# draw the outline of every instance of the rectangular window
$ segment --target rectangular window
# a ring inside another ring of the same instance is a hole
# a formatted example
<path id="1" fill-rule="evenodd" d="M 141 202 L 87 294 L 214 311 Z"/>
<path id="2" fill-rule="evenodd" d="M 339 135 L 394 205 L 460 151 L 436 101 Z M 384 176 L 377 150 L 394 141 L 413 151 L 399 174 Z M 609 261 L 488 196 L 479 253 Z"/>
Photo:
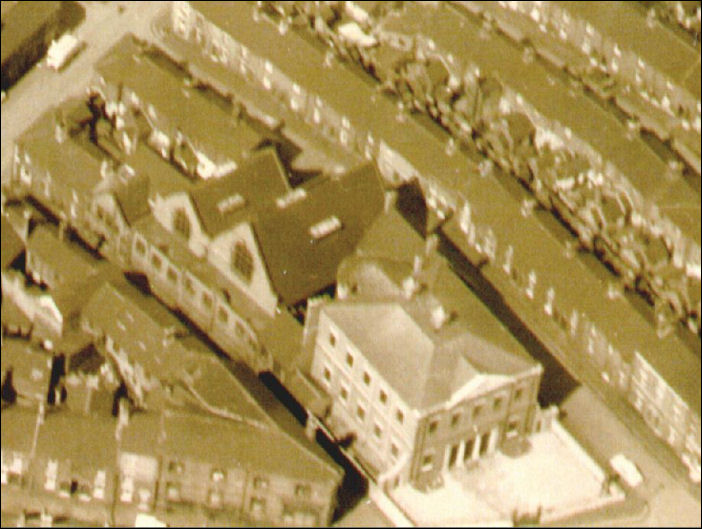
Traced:
<path id="1" fill-rule="evenodd" d="M 371 381 L 371 378 L 368 372 L 364 372 L 363 377 L 363 381 L 366 385 L 370 385 Z"/>
<path id="2" fill-rule="evenodd" d="M 477 405 L 473 410 L 473 419 L 475 419 L 479 417 L 482 411 L 482 407 L 481 405 Z"/>
<path id="3" fill-rule="evenodd" d="M 169 462 L 168 469 L 169 472 L 175 474 L 179 475 L 183 473 L 183 464 L 178 461 L 173 460 Z"/>
<path id="4" fill-rule="evenodd" d="M 365 418 L 365 413 L 366 415 L 365 409 L 361 406 L 359 405 L 357 408 L 357 415 L 360 420 L 364 420 Z"/>
<path id="5" fill-rule="evenodd" d="M 514 395 L 514 399 L 515 401 L 519 401 L 521 398 L 523 394 L 523 389 L 521 388 L 517 388 L 515 391 Z"/>
<path id="6" fill-rule="evenodd" d="M 348 389 L 344 386 L 342 385 L 340 388 L 340 396 L 343 401 L 347 401 L 349 396 Z"/>
<path id="7" fill-rule="evenodd" d="M 494 399 L 493 404 L 493 410 L 497 411 L 498 410 L 501 408 L 502 404 L 502 398 L 500 397 L 498 397 Z"/>
<path id="8" fill-rule="evenodd" d="M 175 269 L 171 267 L 169 267 L 167 271 L 167 278 L 171 283 L 175 284 L 177 281 L 177 273 Z"/>
<path id="9" fill-rule="evenodd" d="M 323 378 L 328 382 L 332 381 L 331 380 L 331 373 L 328 367 L 324 367 L 323 372 Z"/>
<path id="10" fill-rule="evenodd" d="M 382 438 L 382 428 L 377 424 L 375 424 L 374 427 L 374 434 L 378 439 Z"/>
<path id="11" fill-rule="evenodd" d="M 469 460 L 472 456 L 473 451 L 474 447 L 475 439 L 472 438 L 465 441 L 464 454 L 464 461 L 465 461 Z"/>
<path id="12" fill-rule="evenodd" d="M 143 241 L 137 239 L 135 245 L 136 252 L 140 255 L 145 255 L 146 251 L 146 247 Z"/>
<path id="13" fill-rule="evenodd" d="M 250 509 L 251 513 L 257 516 L 262 515 L 265 509 L 265 499 L 256 497 L 252 497 L 250 503 Z"/>
<path id="14" fill-rule="evenodd" d="M 267 489 L 269 484 L 268 479 L 267 479 L 263 477 L 255 477 L 253 483 L 254 488 L 257 489 Z"/>
<path id="15" fill-rule="evenodd" d="M 435 433 L 437 429 L 438 425 L 438 422 L 435 420 L 433 420 L 429 423 L 428 428 L 428 433 L 431 435 Z"/>
<path id="16" fill-rule="evenodd" d="M 162 260 L 161 259 L 157 254 L 153 254 L 151 260 L 152 265 L 155 270 L 160 270 L 162 264 Z"/>
<path id="17" fill-rule="evenodd" d="M 228 314 L 224 309 L 220 307 L 218 311 L 218 318 L 221 322 L 226 324 L 228 321 Z"/>
<path id="18" fill-rule="evenodd" d="M 346 362 L 349 367 L 352 367 L 354 363 L 354 358 L 352 354 L 351 353 L 347 353 L 346 358 Z"/>
<path id="19" fill-rule="evenodd" d="M 422 470 L 426 471 L 431 469 L 433 466 L 433 454 L 425 454 L 422 459 Z"/>
<path id="20" fill-rule="evenodd" d="M 396 444 L 392 443 L 390 447 L 390 450 L 392 457 L 396 458 L 399 454 L 399 450 Z"/>
<path id="21" fill-rule="evenodd" d="M 191 279 L 186 277 L 184 280 L 184 285 L 186 292 L 190 294 L 194 294 L 194 287 L 192 282 Z"/>
<path id="22" fill-rule="evenodd" d="M 309 498 L 311 494 L 311 489 L 310 485 L 304 484 L 297 484 L 295 487 L 295 496 L 301 498 Z"/>
<path id="23" fill-rule="evenodd" d="M 461 416 L 461 414 L 459 413 L 455 413 L 452 415 L 451 422 L 451 427 L 455 427 L 459 424 Z"/>
<path id="24" fill-rule="evenodd" d="M 384 390 L 380 390 L 379 395 L 379 399 L 382 404 L 386 404 L 387 402 L 387 395 Z"/>
<path id="25" fill-rule="evenodd" d="M 404 415 L 402 411 L 398 409 L 395 414 L 397 422 L 401 424 L 404 422 Z"/>
<path id="26" fill-rule="evenodd" d="M 210 309 L 212 308 L 213 301 L 211 295 L 207 293 L 203 293 L 202 296 L 202 303 L 205 308 Z"/>
<path id="27" fill-rule="evenodd" d="M 336 345 L 336 335 L 335 337 L 334 333 L 330 332 L 329 337 L 329 342 L 332 347 Z"/>
<path id="28" fill-rule="evenodd" d="M 168 482 L 166 485 L 166 495 L 169 502 L 179 502 L 181 498 L 180 491 L 180 484 L 172 482 Z"/>

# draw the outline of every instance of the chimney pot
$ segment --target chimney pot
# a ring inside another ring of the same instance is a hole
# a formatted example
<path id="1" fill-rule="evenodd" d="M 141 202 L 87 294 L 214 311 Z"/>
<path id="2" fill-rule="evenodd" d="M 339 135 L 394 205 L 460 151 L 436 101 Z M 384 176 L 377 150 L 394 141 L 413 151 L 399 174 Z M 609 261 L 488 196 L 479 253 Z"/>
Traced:
<path id="1" fill-rule="evenodd" d="M 421 255 L 416 255 L 414 256 L 413 267 L 413 275 L 416 275 L 415 276 L 421 272 L 424 266 L 424 257 Z"/>
<path id="2" fill-rule="evenodd" d="M 440 330 L 449 318 L 448 314 L 442 305 L 438 305 L 432 309 L 431 314 L 432 327 L 436 331 Z"/>
<path id="3" fill-rule="evenodd" d="M 428 257 L 435 253 L 438 247 L 439 240 L 437 234 L 433 234 L 426 238 L 425 245 L 425 255 Z"/>
<path id="4" fill-rule="evenodd" d="M 411 299 L 414 294 L 418 291 L 419 285 L 416 279 L 412 276 L 408 276 L 408 277 L 404 279 L 402 283 L 403 293 L 406 299 Z"/>

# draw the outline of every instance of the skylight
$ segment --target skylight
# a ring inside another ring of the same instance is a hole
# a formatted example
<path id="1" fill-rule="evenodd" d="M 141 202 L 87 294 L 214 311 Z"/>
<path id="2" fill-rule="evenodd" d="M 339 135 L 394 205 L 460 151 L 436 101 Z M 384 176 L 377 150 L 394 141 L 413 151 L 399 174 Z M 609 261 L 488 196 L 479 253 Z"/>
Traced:
<path id="1" fill-rule="evenodd" d="M 298 188 L 276 199 L 276 204 L 278 208 L 283 209 L 287 207 L 292 204 L 304 199 L 307 195 L 306 191 L 302 188 Z"/>
<path id="2" fill-rule="evenodd" d="M 220 214 L 224 214 L 229 213 L 238 209 L 245 205 L 245 200 L 243 196 L 237 193 L 238 194 L 231 195 L 221 200 L 217 204 L 217 208 Z"/>
<path id="3" fill-rule="evenodd" d="M 319 240 L 342 228 L 342 224 L 338 217 L 334 216 L 330 216 L 319 222 L 311 226 L 309 230 L 310 234 L 315 240 Z"/>

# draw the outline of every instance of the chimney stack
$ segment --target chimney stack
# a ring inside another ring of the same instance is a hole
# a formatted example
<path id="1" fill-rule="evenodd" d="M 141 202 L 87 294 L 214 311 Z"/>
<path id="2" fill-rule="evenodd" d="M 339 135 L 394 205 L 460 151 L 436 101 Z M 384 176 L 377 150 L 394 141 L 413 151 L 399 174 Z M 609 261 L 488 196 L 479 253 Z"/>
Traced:
<path id="1" fill-rule="evenodd" d="M 384 212 L 387 213 L 394 209 L 396 205 L 397 197 L 397 192 L 393 190 L 388 190 L 390 191 L 385 191 L 384 196 Z"/>
<path id="2" fill-rule="evenodd" d="M 425 260 L 423 255 L 418 254 L 414 256 L 413 265 L 413 276 L 416 278 L 421 272 L 424 267 Z"/>
<path id="3" fill-rule="evenodd" d="M 62 109 L 56 109 L 54 113 L 55 137 L 55 141 L 60 144 L 64 142 L 68 135 L 66 119 L 65 114 Z"/>
<path id="4" fill-rule="evenodd" d="M 117 440 L 120 440 L 122 431 L 129 423 L 129 411 L 127 401 L 125 398 L 120 398 L 118 406 L 119 406 L 118 417 L 116 429 L 115 434 Z"/>
<path id="5" fill-rule="evenodd" d="M 437 250 L 439 241 L 437 234 L 432 234 L 426 238 L 425 243 L 425 257 L 429 257 L 434 255 Z"/>
<path id="6" fill-rule="evenodd" d="M 403 294 L 406 299 L 411 299 L 415 293 L 419 290 L 419 284 L 417 280 L 416 280 L 414 276 L 407 276 L 403 281 L 402 286 Z"/>

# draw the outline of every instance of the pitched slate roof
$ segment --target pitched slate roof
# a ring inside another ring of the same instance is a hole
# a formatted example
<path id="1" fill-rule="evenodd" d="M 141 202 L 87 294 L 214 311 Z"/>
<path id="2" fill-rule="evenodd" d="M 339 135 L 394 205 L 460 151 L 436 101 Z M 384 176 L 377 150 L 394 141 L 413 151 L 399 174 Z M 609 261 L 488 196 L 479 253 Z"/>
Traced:
<path id="1" fill-rule="evenodd" d="M 427 257 L 423 240 L 395 209 L 378 217 L 368 230 L 355 255 L 345 259 L 339 269 L 338 282 L 355 286 L 344 301 L 334 302 L 322 309 L 351 339 L 394 389 L 412 406 L 420 408 L 436 405 L 446 400 L 461 387 L 478 375 L 514 375 L 534 367 L 535 362 L 514 338 L 452 271 L 446 261 L 434 251 Z M 402 296 L 402 282 L 413 273 L 415 256 L 422 256 L 423 264 L 417 278 L 423 289 L 408 300 Z M 451 319 L 437 331 L 431 325 L 431 309 L 442 306 Z"/>
<path id="2" fill-rule="evenodd" d="M 148 201 L 150 186 L 149 176 L 145 174 L 138 174 L 131 177 L 121 177 L 116 181 L 113 190 L 117 203 L 127 223 L 131 226 L 138 219 L 150 212 Z"/>
<path id="3" fill-rule="evenodd" d="M 36 446 L 36 456 L 61 460 L 70 460 L 73 473 L 78 469 L 97 470 L 101 469 L 112 470 L 116 464 L 117 446 L 115 435 L 116 421 L 112 417 L 88 416 L 81 414 L 63 411 L 59 413 L 49 413 L 39 429 Z"/>
<path id="4" fill-rule="evenodd" d="M 0 220 L 1 226 L 1 268 L 4 269 L 8 267 L 24 250 L 24 243 L 6 217 L 3 214 Z"/>
<path id="5" fill-rule="evenodd" d="M 1 39 L 1 61 L 3 65 L 14 55 L 23 53 L 22 47 L 27 45 L 32 36 L 51 20 L 57 17 L 62 7 L 62 2 L 56 1 L 18 1 L 9 9 L 3 9 Z"/>
<path id="6" fill-rule="evenodd" d="M 360 350 L 364 357 L 409 406 L 419 410 L 423 410 L 445 403 L 456 392 L 473 380 L 486 375 L 513 375 L 534 367 L 534 362 L 514 356 L 482 338 L 470 332 L 460 322 L 448 322 L 437 331 L 429 325 L 428 299 L 421 296 L 409 301 L 398 300 L 381 301 L 347 300 L 333 302 L 321 309 Z"/>
<path id="7" fill-rule="evenodd" d="M 286 303 L 293 304 L 310 296 L 334 283 L 337 268 L 343 258 L 353 252 L 366 229 L 383 207 L 383 193 L 375 166 L 371 164 L 365 164 L 338 178 L 322 178 L 311 181 L 304 189 L 306 196 L 283 207 L 274 202 L 261 209 L 254 224 L 255 233 L 260 244 L 266 265 L 276 291 Z M 340 221 L 340 228 L 324 237 L 314 238 L 310 231 L 311 227 L 334 216 Z"/>
<path id="8" fill-rule="evenodd" d="M 293 439 L 275 427 L 258 430 L 244 424 L 179 409 L 165 409 L 162 414 L 148 413 L 133 416 L 124 432 L 123 445 L 124 450 L 145 454 L 160 455 L 169 459 L 190 459 L 195 461 L 206 462 L 221 468 L 241 468 L 253 473 L 259 472 L 281 475 L 300 481 L 320 481 L 335 485 L 341 480 L 341 473 L 328 456 L 323 457 L 307 448 L 303 442 Z M 143 443 L 144 433 L 148 429 L 152 434 L 150 443 Z"/>
<path id="9" fill-rule="evenodd" d="M 41 401 L 45 401 L 49 387 L 52 360 L 51 355 L 40 349 L 32 347 L 26 341 L 9 338 L 5 338 L 2 345 L 1 368 L 3 375 L 9 368 L 13 368 L 13 384 L 19 395 Z"/>
<path id="10" fill-rule="evenodd" d="M 3 452 L 8 451 L 16 451 L 25 453 L 27 455 L 31 453 L 38 412 L 35 408 L 14 405 L 3 409 L 0 415 L 1 425 L 0 430 L 1 444 Z"/>
<path id="11" fill-rule="evenodd" d="M 253 150 L 262 143 L 263 137 L 243 121 L 237 122 L 236 118 L 199 91 L 188 86 L 189 77 L 163 58 L 156 59 L 138 45 L 132 35 L 127 35 L 117 43 L 96 63 L 96 71 L 104 78 L 107 83 L 115 86 L 122 85 L 136 93 L 141 100 L 144 107 L 150 105 L 175 128 L 179 129 L 190 142 L 208 150 L 208 157 L 218 155 L 239 163 L 249 151 Z"/>
<path id="12" fill-rule="evenodd" d="M 213 237 L 237 224 L 241 220 L 243 212 L 249 213 L 257 208 L 266 200 L 285 194 L 290 189 L 286 173 L 273 146 L 269 147 L 254 154 L 233 172 L 218 179 L 211 179 L 196 186 L 190 191 L 190 195 L 206 232 Z M 243 200 L 242 207 L 222 208 L 223 200 L 240 195 Z"/>
<path id="13" fill-rule="evenodd" d="M 41 115 L 22 135 L 17 141 L 18 146 L 28 153 L 34 166 L 49 173 L 52 177 L 52 181 L 55 185 L 73 190 L 83 199 L 89 195 L 101 181 L 100 168 L 100 160 L 94 156 L 71 137 L 66 138 L 61 144 L 57 142 L 55 136 L 55 116 L 57 112 L 69 115 L 76 110 L 76 106 L 84 105 L 83 101 L 71 99 Z M 82 171 L 76 171 L 76 167 L 80 167 Z M 69 121 L 69 127 L 73 124 Z"/>
<path id="14" fill-rule="evenodd" d="M 168 369 L 176 367 L 170 357 L 177 352 L 175 334 L 187 334 L 186 327 L 154 298 L 142 293 L 123 279 L 105 283 L 97 290 L 85 307 L 82 314 L 89 328 L 99 329 L 114 340 L 120 348 L 124 349 L 133 360 L 141 364 L 149 373 L 166 375 Z"/>
<path id="15" fill-rule="evenodd" d="M 96 274 L 98 261 L 86 256 L 83 251 L 64 240 L 59 239 L 54 228 L 43 224 L 36 227 L 29 236 L 27 243 L 27 252 L 32 255 L 44 265 L 50 266 L 56 274 L 58 284 L 68 284 L 82 281 Z M 53 287 L 58 285 L 49 285 Z"/>

